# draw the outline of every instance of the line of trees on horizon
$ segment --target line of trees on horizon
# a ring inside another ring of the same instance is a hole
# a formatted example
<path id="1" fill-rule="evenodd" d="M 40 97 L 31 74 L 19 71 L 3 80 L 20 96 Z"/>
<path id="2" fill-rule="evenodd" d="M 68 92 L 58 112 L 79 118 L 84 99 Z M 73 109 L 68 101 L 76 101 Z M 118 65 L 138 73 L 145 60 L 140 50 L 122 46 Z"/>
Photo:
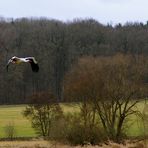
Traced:
<path id="1" fill-rule="evenodd" d="M 12 104 L 27 103 L 27 99 L 32 95 L 38 92 L 48 91 L 50 89 L 55 93 L 58 102 L 63 100 L 63 80 L 65 75 L 69 69 L 71 69 L 72 65 L 76 63 L 78 59 L 84 56 L 91 56 L 95 57 L 104 56 L 111 56 L 117 53 L 136 55 L 148 55 L 148 23 L 144 24 L 135 22 L 136 23 L 127 23 L 124 25 L 118 24 L 114 26 L 110 25 L 104 25 L 93 19 L 76 19 L 70 22 L 63 22 L 58 20 L 42 18 L 37 19 L 33 18 L 28 18 L 12 19 L 8 20 L 1 17 L 0 22 L 0 74 L 0 104 Z M 15 55 L 20 57 L 31 56 L 35 56 L 38 61 L 40 68 L 39 73 L 31 73 L 30 65 L 26 64 L 21 64 L 17 66 L 14 65 L 10 66 L 9 72 L 6 71 L 6 65 L 7 61 L 10 57 Z"/>

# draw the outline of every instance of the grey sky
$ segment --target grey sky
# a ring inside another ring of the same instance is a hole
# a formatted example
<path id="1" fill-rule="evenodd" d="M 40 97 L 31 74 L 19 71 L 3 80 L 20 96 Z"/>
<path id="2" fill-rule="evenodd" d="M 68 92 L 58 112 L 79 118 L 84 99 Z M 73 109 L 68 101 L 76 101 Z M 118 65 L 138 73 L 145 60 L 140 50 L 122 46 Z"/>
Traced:
<path id="1" fill-rule="evenodd" d="M 93 18 L 104 24 L 109 23 L 117 24 L 116 23 L 134 22 L 136 21 L 145 23 L 148 19 L 148 0 L 0 0 L 0 16 L 9 18 L 10 17 L 16 18 L 25 17 L 45 17 L 52 18 L 65 21 L 72 20 L 75 18 Z"/>

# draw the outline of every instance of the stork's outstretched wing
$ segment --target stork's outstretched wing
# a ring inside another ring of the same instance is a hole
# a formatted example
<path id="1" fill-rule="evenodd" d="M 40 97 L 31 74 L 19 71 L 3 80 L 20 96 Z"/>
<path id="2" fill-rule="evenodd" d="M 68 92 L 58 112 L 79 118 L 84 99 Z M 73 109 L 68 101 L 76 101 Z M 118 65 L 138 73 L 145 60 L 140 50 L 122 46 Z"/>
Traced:
<path id="1" fill-rule="evenodd" d="M 38 63 L 34 57 L 28 57 L 24 59 L 29 60 L 29 62 L 31 65 L 32 71 L 34 72 L 38 72 L 39 71 L 39 67 Z"/>

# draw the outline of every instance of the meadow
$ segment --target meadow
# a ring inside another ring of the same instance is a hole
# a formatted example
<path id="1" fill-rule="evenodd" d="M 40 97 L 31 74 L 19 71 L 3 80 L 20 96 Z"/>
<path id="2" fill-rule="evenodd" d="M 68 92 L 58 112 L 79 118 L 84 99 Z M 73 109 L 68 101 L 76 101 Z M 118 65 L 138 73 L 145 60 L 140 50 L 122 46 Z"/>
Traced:
<path id="1" fill-rule="evenodd" d="M 16 132 L 16 136 L 19 137 L 37 137 L 37 135 L 35 131 L 31 126 L 31 124 L 30 120 L 29 120 L 23 116 L 23 112 L 25 109 L 27 105 L 1 105 L 0 108 L 0 138 L 5 138 L 5 127 L 10 124 L 10 125 L 14 125 L 15 130 Z M 61 106 L 63 109 L 63 110 L 65 113 L 78 111 L 78 106 L 76 105 L 72 106 L 74 105 L 65 104 L 61 104 Z"/>
<path id="2" fill-rule="evenodd" d="M 25 110 L 26 105 L 1 105 L 0 108 L 0 138 L 5 138 L 5 127 L 9 124 L 10 124 L 14 125 L 16 132 L 16 136 L 19 137 L 37 137 L 37 135 L 35 131 L 31 126 L 31 122 L 23 116 L 22 112 Z M 144 130 L 142 121 L 136 116 L 133 116 L 129 118 L 128 126 L 128 133 L 126 133 L 130 136 L 140 136 L 144 135 Z M 63 109 L 64 113 L 73 112 L 79 111 L 79 106 L 75 104 L 76 105 L 68 104 L 61 104 L 61 106 Z M 145 104 L 145 102 L 142 102 L 138 104 L 137 107 L 140 112 L 142 112 Z"/>

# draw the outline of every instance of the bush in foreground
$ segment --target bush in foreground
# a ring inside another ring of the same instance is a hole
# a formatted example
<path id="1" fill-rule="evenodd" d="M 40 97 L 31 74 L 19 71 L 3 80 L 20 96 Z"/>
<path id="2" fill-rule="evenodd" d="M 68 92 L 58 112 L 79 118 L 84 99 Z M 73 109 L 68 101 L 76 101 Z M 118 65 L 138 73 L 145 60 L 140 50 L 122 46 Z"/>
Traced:
<path id="1" fill-rule="evenodd" d="M 95 145 L 93 144 L 98 144 L 103 141 L 107 139 L 106 138 L 105 134 L 101 128 L 100 128 L 98 124 L 94 124 L 92 127 L 91 124 L 89 124 L 85 125 L 84 122 L 83 117 L 79 114 L 74 114 L 72 115 L 68 115 L 70 116 L 66 118 L 68 119 L 67 122 L 68 122 L 66 134 L 67 134 L 66 138 L 71 144 L 75 145 L 82 144 L 80 145 L 89 144 Z"/>

